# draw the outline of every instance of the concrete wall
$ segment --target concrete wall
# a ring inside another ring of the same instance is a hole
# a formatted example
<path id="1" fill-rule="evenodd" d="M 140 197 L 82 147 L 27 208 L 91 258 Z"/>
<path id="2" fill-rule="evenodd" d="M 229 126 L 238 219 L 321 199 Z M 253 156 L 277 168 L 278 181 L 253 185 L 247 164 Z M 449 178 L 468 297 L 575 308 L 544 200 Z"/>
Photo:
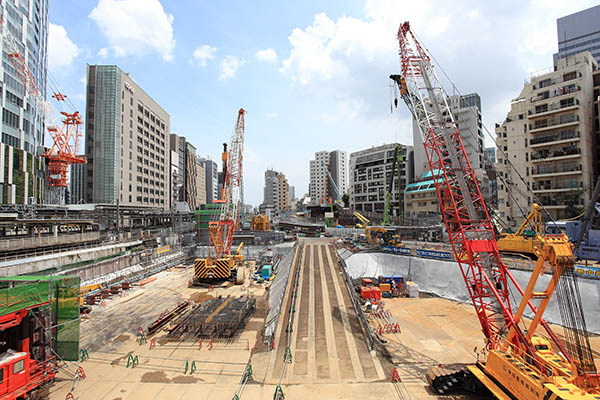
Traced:
<path id="1" fill-rule="evenodd" d="M 412 257 L 379 253 L 357 253 L 346 258 L 347 254 L 339 254 L 345 258 L 349 275 L 354 279 L 362 277 L 376 277 L 382 275 L 403 275 L 409 280 L 413 281 L 419 286 L 419 290 L 437 295 L 444 298 L 464 302 L 471 302 L 462 275 L 456 262 L 441 261 Z M 578 282 L 588 330 L 595 333 L 600 333 L 600 280 L 579 278 Z M 556 296 L 553 296 L 543 318 L 550 322 L 560 324 L 561 322 L 560 313 Z M 526 288 L 530 275 L 529 271 L 510 270 L 521 287 Z M 522 298 L 515 288 L 510 285 L 514 309 Z M 550 275 L 543 275 L 538 281 L 537 291 L 546 287 L 550 279 Z"/>
<path id="2" fill-rule="evenodd" d="M 104 246 L 88 249 L 70 251 L 59 253 L 8 261 L 0 263 L 0 276 L 8 276 L 34 274 L 49 269 L 62 269 L 68 265 L 97 259 L 108 256 L 117 254 L 123 251 L 127 248 L 142 244 L 142 241 L 135 241 Z"/>
<path id="3" fill-rule="evenodd" d="M 85 242 L 98 241 L 100 238 L 100 232 L 85 232 L 87 233 L 67 234 L 63 234 L 56 236 L 36 236 L 17 238 L 12 238 L 0 240 L 0 251 L 6 251 L 39 247 L 61 245 Z"/>

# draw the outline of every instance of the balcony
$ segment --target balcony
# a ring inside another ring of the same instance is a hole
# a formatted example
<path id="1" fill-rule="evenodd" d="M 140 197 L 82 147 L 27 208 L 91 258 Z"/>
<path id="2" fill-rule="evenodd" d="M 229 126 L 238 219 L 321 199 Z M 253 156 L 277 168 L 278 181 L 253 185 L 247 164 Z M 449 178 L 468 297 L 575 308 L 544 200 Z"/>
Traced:
<path id="1" fill-rule="evenodd" d="M 529 124 L 529 129 L 530 133 L 534 133 L 552 128 L 564 127 L 580 123 L 579 122 L 579 116 L 575 114 L 569 114 L 547 119 L 538 120 L 533 124 Z"/>
<path id="2" fill-rule="evenodd" d="M 558 150 L 541 150 L 531 153 L 531 162 L 540 162 L 552 160 L 555 161 L 559 160 L 576 158 L 581 157 L 581 149 L 577 148 L 573 146 L 568 146 Z"/>
<path id="3" fill-rule="evenodd" d="M 578 99 L 570 99 L 562 100 L 562 101 L 549 104 L 545 104 L 537 106 L 533 109 L 528 110 L 528 116 L 533 118 L 538 117 L 549 115 L 557 112 L 566 111 L 578 108 L 580 103 Z"/>
<path id="4" fill-rule="evenodd" d="M 550 181 L 539 182 L 534 184 L 532 189 L 534 193 L 550 193 L 567 192 L 571 191 L 576 190 L 583 187 L 583 183 L 579 181 L 570 180 L 566 181 L 554 183 Z"/>
<path id="5" fill-rule="evenodd" d="M 561 176 L 578 174 L 582 174 L 582 166 L 578 164 L 567 164 L 557 167 L 553 168 L 549 166 L 539 166 L 535 169 L 532 170 L 531 175 L 536 178 L 539 178 L 551 176 Z"/>
<path id="6" fill-rule="evenodd" d="M 535 102 L 547 99 L 564 95 L 577 92 L 581 90 L 581 86 L 574 84 L 566 85 L 552 90 L 548 90 L 545 92 L 536 96 L 533 96 L 530 100 L 531 102 Z"/>
<path id="7" fill-rule="evenodd" d="M 568 142 L 577 141 L 580 139 L 580 132 L 572 129 L 570 130 L 566 130 L 553 133 L 550 133 L 537 136 L 529 141 L 531 147 L 534 148 L 564 143 Z"/>

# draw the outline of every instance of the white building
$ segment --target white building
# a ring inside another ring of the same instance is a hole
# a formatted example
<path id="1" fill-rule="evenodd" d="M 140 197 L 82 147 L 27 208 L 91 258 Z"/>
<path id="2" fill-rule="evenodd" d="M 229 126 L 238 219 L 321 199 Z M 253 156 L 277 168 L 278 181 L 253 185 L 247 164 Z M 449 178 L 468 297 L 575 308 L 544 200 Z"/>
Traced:
<path id="1" fill-rule="evenodd" d="M 330 187 L 329 179 L 322 164 L 324 164 L 332 176 L 334 182 L 338 189 L 338 195 L 341 200 L 343 194 L 348 193 L 348 160 L 346 151 L 335 150 L 331 152 L 323 151 L 315 152 L 315 159 L 309 161 L 310 171 L 309 194 L 313 205 L 327 204 L 329 197 L 334 200 L 335 195 Z"/>

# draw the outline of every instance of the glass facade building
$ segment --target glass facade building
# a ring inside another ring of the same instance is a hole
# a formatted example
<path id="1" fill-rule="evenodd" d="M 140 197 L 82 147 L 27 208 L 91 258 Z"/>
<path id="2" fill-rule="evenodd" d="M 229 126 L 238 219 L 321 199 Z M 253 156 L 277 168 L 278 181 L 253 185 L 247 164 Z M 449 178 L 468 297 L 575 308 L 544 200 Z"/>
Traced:
<path id="1" fill-rule="evenodd" d="M 28 95 L 18 72 L 14 67 L 8 54 L 15 50 L 6 48 L 5 41 L 0 41 L 2 49 L 2 63 L 0 67 L 2 106 L 0 157 L 0 201 L 4 204 L 18 204 L 43 203 L 45 198 L 45 161 L 40 156 L 43 152 L 45 126 L 42 111 L 34 99 Z M 0 0 L 0 6 L 5 28 L 13 38 L 19 53 L 25 60 L 27 66 L 34 78 L 41 95 L 46 97 L 48 18 L 48 0 Z"/>
<path id="2" fill-rule="evenodd" d="M 557 65 L 557 60 L 572 55 L 586 51 L 590 51 L 598 64 L 600 64 L 600 5 L 557 19 L 558 49 L 558 53 L 554 54 L 554 65 Z"/>

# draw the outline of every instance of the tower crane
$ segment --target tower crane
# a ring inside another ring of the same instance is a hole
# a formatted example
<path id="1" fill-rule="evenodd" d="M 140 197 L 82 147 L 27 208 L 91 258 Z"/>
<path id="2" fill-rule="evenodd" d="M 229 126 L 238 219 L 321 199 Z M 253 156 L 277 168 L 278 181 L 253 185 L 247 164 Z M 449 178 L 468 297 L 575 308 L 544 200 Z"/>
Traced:
<path id="1" fill-rule="evenodd" d="M 542 247 L 536 250 L 538 258 L 527 287 L 523 290 L 500 258 L 493 227 L 475 176 L 448 104 L 448 97 L 436 75 L 429 54 L 411 30 L 409 22 L 400 24 L 398 35 L 402 74 L 389 76 L 398 85 L 400 94 L 414 118 L 422 136 L 426 155 L 436 188 L 442 216 L 446 225 L 452 247 L 485 337 L 484 359 L 452 374 L 439 375 L 435 369 L 427 373 L 427 381 L 442 394 L 460 386 L 464 389 L 473 389 L 483 385 L 498 399 L 596 399 L 600 394 L 599 378 L 592 355 L 576 279 L 573 273 L 574 260 L 572 246 L 564 236 L 540 236 Z M 562 342 L 543 319 L 543 313 L 556 290 L 567 341 Z M 548 266 L 552 269 L 552 276 L 545 289 L 539 290 L 538 280 Z M 509 281 L 522 298 L 515 311 L 510 298 Z M 528 323 L 523 317 L 528 308 L 534 317 Z M 545 330 L 545 336 L 537 335 L 537 330 L 541 325 Z"/>
<path id="2" fill-rule="evenodd" d="M 45 126 L 53 140 L 53 144 L 43 156 L 48 159 L 48 190 L 46 194 L 46 202 L 50 204 L 64 204 L 66 191 L 68 184 L 68 165 L 87 163 L 86 157 L 77 155 L 78 146 L 83 134 L 78 128 L 83 123 L 78 112 L 69 113 L 61 112 L 64 117 L 60 130 L 56 125 L 51 104 L 45 97 L 45 93 L 41 92 L 34 76 L 28 67 L 25 57 L 21 54 L 17 43 L 4 22 L 3 18 L 0 18 L 0 35 L 3 46 L 25 89 L 25 94 L 31 98 L 35 109 L 39 110 Z M 55 93 L 51 96 L 58 101 L 64 101 L 68 97 L 61 93 Z M 37 147 L 34 143 L 34 151 L 37 151 Z M 35 142 L 35 132 L 33 136 Z"/>
<path id="3" fill-rule="evenodd" d="M 209 230 L 211 245 L 209 257 L 196 259 L 194 263 L 194 283 L 211 279 L 230 279 L 238 283 L 244 279 L 243 274 L 238 274 L 238 263 L 243 260 L 243 255 L 230 255 L 234 231 L 240 227 L 240 215 L 242 195 L 243 155 L 245 124 L 245 111 L 242 107 L 238 112 L 237 119 L 229 148 L 226 143 L 222 154 L 223 168 L 223 187 L 219 199 L 213 202 L 220 204 L 218 220 L 209 222 Z"/>

